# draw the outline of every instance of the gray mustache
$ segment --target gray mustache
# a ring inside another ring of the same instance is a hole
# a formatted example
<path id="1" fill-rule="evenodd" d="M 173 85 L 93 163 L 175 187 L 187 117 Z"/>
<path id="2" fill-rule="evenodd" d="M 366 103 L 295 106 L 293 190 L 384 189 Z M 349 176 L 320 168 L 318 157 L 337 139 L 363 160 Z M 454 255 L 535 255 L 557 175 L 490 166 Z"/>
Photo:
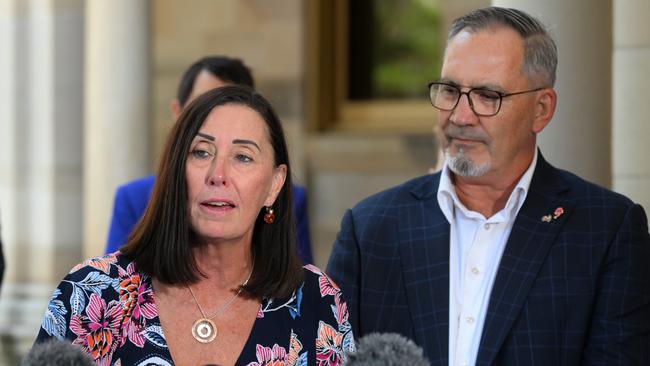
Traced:
<path id="1" fill-rule="evenodd" d="M 486 143 L 489 141 L 488 137 L 481 131 L 475 128 L 471 127 L 461 127 L 451 124 L 449 124 L 444 130 L 445 136 L 448 138 L 453 138 L 473 140 L 480 141 Z"/>

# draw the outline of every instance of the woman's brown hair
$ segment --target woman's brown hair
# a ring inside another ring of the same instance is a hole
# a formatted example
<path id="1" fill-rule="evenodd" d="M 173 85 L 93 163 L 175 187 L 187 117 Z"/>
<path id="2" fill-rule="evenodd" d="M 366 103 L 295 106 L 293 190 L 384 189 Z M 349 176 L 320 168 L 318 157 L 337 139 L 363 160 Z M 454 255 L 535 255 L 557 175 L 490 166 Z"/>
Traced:
<path id="1" fill-rule="evenodd" d="M 293 214 L 291 172 L 284 133 L 278 117 L 267 100 L 249 87 L 237 85 L 215 89 L 196 98 L 183 112 L 170 133 L 162 154 L 152 196 L 144 215 L 121 250 L 124 255 L 135 261 L 138 269 L 167 284 L 193 284 L 202 276 L 193 254 L 192 246 L 196 241 L 192 240 L 192 231 L 188 215 L 187 204 L 186 161 L 192 142 L 208 115 L 215 107 L 228 104 L 243 105 L 256 111 L 266 123 L 270 141 L 274 151 L 275 166 L 286 164 L 287 170 L 285 182 L 273 206 L 277 218 L 273 224 L 263 222 L 264 210 L 260 211 L 254 225 L 252 248 L 254 252 L 254 271 L 246 286 L 242 288 L 247 296 L 255 298 L 286 298 L 301 284 L 303 277 L 301 263 L 296 254 L 295 245 L 295 223 Z"/>

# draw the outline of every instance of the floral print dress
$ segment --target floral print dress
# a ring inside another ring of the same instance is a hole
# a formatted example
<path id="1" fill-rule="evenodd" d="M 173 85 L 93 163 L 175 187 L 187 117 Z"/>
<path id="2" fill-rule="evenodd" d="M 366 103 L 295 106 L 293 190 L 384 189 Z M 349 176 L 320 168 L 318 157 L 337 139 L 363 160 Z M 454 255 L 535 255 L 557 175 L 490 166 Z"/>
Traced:
<path id="1" fill-rule="evenodd" d="M 151 278 L 138 270 L 136 264 L 117 252 L 110 255 L 86 261 L 74 267 L 54 291 L 45 314 L 36 342 L 42 342 L 50 338 L 65 339 L 81 347 L 99 365 L 173 365 L 157 311 Z M 348 317 L 347 307 L 336 284 L 318 268 L 312 265 L 304 266 L 305 280 L 289 299 L 264 299 L 250 334 L 236 365 L 256 366 L 325 365 L 338 365 L 343 363 L 346 352 L 354 352 L 355 345 Z"/>

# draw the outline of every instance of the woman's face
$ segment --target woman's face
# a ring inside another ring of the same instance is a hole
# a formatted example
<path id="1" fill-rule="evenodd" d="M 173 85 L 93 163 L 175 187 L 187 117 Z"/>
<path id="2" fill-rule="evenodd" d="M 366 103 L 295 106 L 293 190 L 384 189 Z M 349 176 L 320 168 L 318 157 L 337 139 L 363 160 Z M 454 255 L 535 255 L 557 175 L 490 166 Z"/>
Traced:
<path id="1" fill-rule="evenodd" d="M 275 200 L 285 181 L 287 167 L 283 164 L 274 167 L 274 153 L 265 121 L 257 112 L 247 106 L 231 104 L 214 107 L 208 116 L 193 141 L 187 158 L 186 175 L 188 190 L 188 206 L 191 227 L 199 239 L 204 242 L 235 242 L 244 240 L 250 243 L 256 218 L 264 206 L 271 206 Z"/>

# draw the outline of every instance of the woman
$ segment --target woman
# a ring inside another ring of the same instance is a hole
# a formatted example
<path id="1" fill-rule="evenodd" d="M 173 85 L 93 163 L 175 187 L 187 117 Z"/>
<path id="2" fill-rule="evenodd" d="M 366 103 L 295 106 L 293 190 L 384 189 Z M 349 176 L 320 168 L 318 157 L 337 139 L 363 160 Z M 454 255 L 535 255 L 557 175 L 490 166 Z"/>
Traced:
<path id="1" fill-rule="evenodd" d="M 247 86 L 228 86 L 208 92 L 196 99 L 181 115 L 166 144 L 150 204 L 122 252 L 84 262 L 73 269 L 54 292 L 36 342 L 52 337 L 69 340 L 79 345 L 100 365 L 172 364 L 187 365 L 272 365 L 340 364 L 346 351 L 353 350 L 354 344 L 346 306 L 336 285 L 315 266 L 301 268 L 293 247 L 295 239 L 291 192 L 291 173 L 284 135 L 277 117 L 266 100 Z"/>

